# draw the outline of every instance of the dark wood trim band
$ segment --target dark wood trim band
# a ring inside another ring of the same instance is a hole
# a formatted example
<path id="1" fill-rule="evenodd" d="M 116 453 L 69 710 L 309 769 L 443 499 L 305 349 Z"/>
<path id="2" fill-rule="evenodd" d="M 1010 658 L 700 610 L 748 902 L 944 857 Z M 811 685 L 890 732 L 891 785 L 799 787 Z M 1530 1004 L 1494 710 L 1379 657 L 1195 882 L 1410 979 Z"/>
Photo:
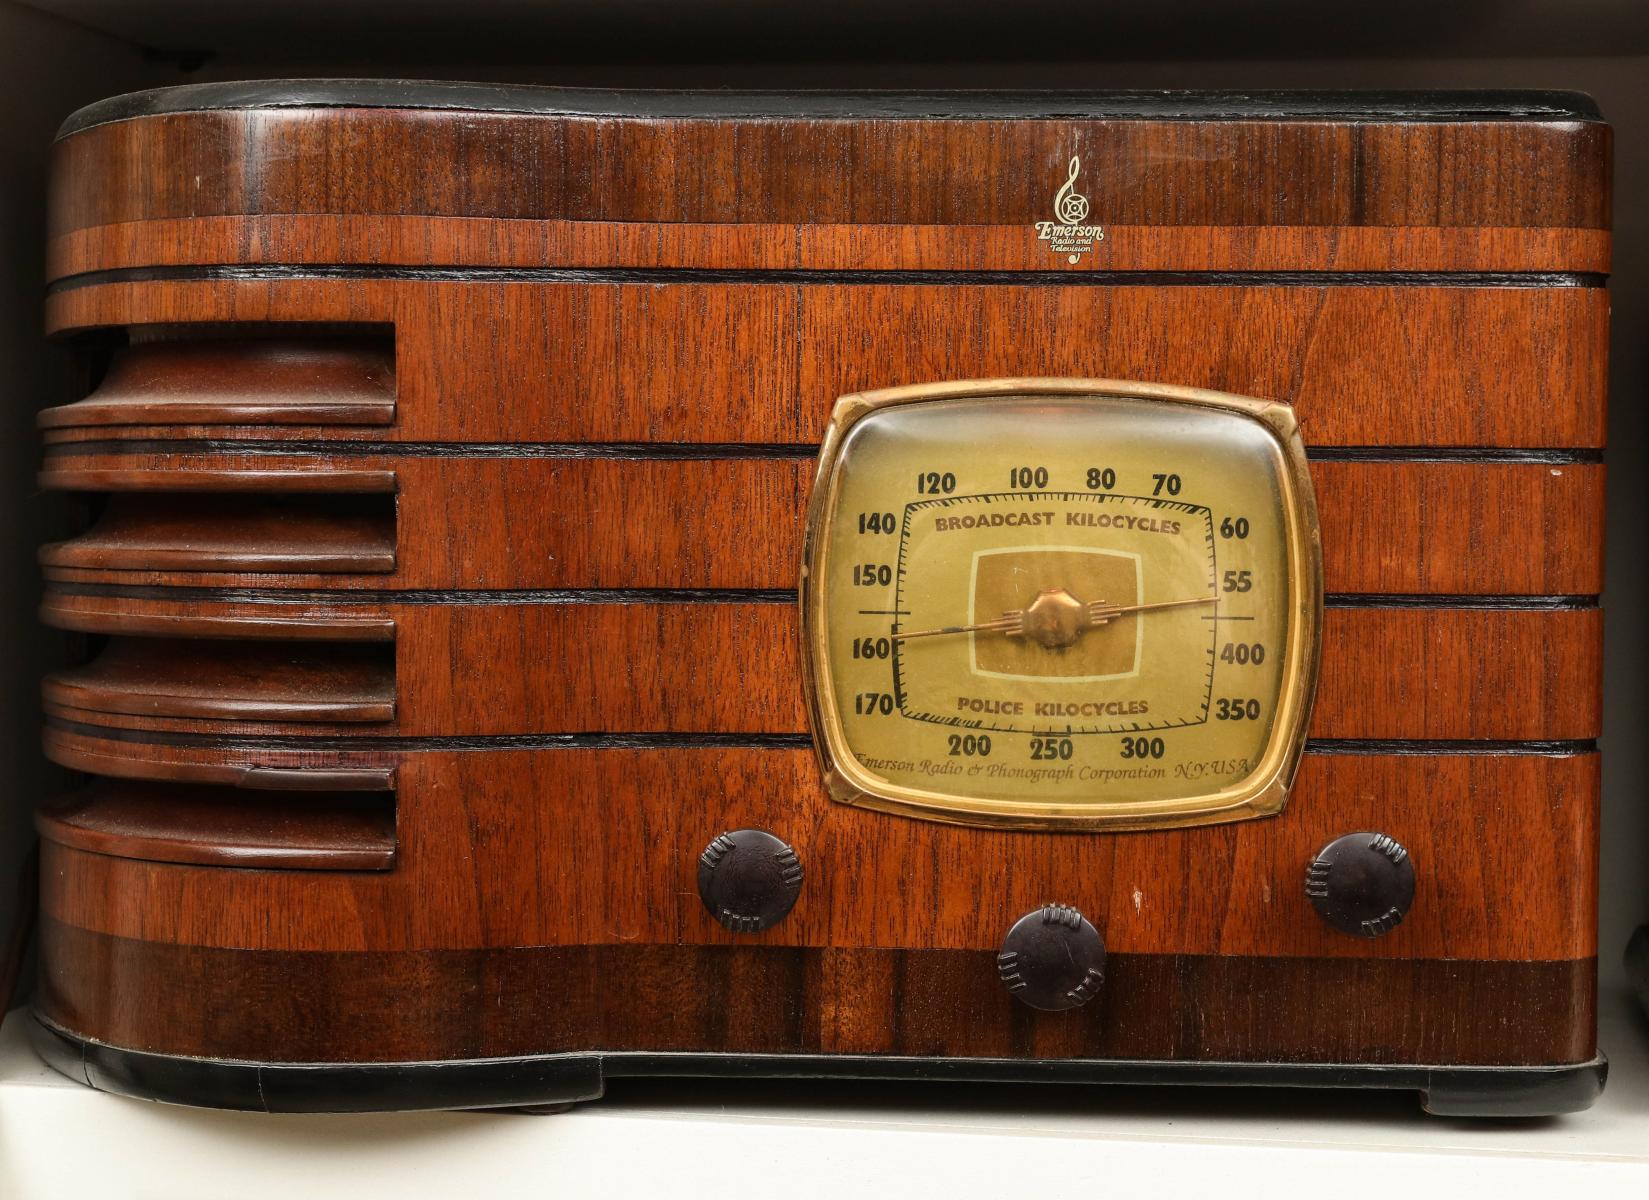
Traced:
<path id="1" fill-rule="evenodd" d="M 993 950 L 886 950 L 765 946 L 606 945 L 405 952 L 251 951 L 137 941 L 73 927 L 49 917 L 43 920 L 44 970 L 39 1007 L 47 1019 L 81 1036 L 132 1049 L 269 1062 L 395 1062 L 594 1050 L 870 1054 L 1033 1059 L 1060 1058 L 1530 1065 L 1583 1063 L 1595 1057 L 1595 959 L 1525 962 L 1110 954 L 1104 988 L 1093 1003 L 1066 1013 L 1038 1013 L 1018 1003 L 1000 986 Z M 1517 1041 L 1506 1040 L 1502 1023 L 1478 1020 L 1485 995 L 1517 1005 Z M 387 996 L 401 1019 L 381 1020 Z M 203 1009 L 218 1014 L 210 1024 L 189 1017 Z"/>

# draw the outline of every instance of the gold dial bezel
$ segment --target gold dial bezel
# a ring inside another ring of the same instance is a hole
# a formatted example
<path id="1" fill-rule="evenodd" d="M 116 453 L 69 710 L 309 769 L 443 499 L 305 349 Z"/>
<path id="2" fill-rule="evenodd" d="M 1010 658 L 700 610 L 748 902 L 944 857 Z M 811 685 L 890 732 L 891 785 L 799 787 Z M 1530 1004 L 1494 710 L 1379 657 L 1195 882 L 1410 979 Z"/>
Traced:
<path id="1" fill-rule="evenodd" d="M 1294 410 L 1287 404 L 1208 390 L 1153 383 L 1034 377 L 923 384 L 843 395 L 834 405 L 822 445 L 804 532 L 800 585 L 803 680 L 816 751 L 828 794 L 838 802 L 922 819 L 971 826 L 1062 831 L 1159 829 L 1276 815 L 1284 808 L 1304 748 L 1319 668 L 1323 597 L 1320 537 L 1313 488 Z M 848 432 L 867 415 L 894 407 L 958 398 L 1096 396 L 1193 406 L 1248 417 L 1265 426 L 1276 438 L 1282 461 L 1278 476 L 1283 498 L 1291 618 L 1276 717 L 1260 763 L 1243 781 L 1218 791 L 1190 796 L 1103 806 L 1034 800 L 988 799 L 891 784 L 866 774 L 851 753 L 835 699 L 824 618 L 830 523 L 837 507 L 842 453 Z"/>

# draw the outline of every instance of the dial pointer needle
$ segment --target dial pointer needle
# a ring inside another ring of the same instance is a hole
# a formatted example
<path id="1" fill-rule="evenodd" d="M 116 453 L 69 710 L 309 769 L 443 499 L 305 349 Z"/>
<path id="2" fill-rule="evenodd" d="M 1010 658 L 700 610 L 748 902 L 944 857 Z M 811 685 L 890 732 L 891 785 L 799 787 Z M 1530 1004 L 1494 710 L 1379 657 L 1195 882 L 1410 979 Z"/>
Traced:
<path id="1" fill-rule="evenodd" d="M 978 623 L 906 632 L 896 632 L 891 636 L 895 641 L 971 632 L 1003 632 L 1013 637 L 1023 634 L 1023 611 L 1014 611 L 994 620 Z M 1218 596 L 1206 596 L 1160 602 L 1122 606 L 1111 606 L 1095 601 L 1085 607 L 1088 626 L 1103 624 L 1119 616 L 1142 612 L 1204 604 L 1217 603 Z"/>

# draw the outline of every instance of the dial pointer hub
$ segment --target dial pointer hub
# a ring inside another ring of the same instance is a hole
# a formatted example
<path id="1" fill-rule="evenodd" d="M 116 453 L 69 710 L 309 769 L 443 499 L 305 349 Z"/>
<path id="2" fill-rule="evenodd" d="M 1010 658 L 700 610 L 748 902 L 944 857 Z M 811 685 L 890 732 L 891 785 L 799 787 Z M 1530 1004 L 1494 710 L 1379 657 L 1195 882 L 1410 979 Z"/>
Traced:
<path id="1" fill-rule="evenodd" d="M 1062 649 L 1075 643 L 1091 623 L 1089 607 L 1064 588 L 1044 588 L 1032 603 L 1019 614 L 1020 624 L 1017 632 L 1047 649 Z"/>

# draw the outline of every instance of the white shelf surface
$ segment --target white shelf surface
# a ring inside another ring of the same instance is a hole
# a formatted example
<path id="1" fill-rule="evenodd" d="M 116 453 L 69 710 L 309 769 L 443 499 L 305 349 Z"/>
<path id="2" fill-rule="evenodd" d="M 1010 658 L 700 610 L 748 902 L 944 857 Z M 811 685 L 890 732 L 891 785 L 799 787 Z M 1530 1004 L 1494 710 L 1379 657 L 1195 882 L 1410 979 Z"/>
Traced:
<path id="1" fill-rule="evenodd" d="M 324 1116 L 227 1113 L 135 1101 L 92 1091 L 44 1067 L 24 1041 L 22 1011 L 12 1012 L 0 1033 L 0 1197 L 10 1200 L 65 1196 L 328 1200 L 332 1197 L 661 1196 L 674 1200 L 775 1195 L 790 1200 L 890 1195 L 925 1200 L 1037 1192 L 1068 1196 L 1277 1198 L 1327 1193 L 1339 1200 L 1441 1196 L 1641 1198 L 1649 1195 L 1649 1024 L 1622 993 L 1604 996 L 1601 1045 L 1611 1060 L 1611 1079 L 1601 1102 L 1589 1112 L 1541 1121 L 1473 1122 L 1425 1117 L 1412 1095 L 1211 1088 L 989 1087 L 622 1082 L 603 1100 L 554 1116 L 472 1113 Z"/>

